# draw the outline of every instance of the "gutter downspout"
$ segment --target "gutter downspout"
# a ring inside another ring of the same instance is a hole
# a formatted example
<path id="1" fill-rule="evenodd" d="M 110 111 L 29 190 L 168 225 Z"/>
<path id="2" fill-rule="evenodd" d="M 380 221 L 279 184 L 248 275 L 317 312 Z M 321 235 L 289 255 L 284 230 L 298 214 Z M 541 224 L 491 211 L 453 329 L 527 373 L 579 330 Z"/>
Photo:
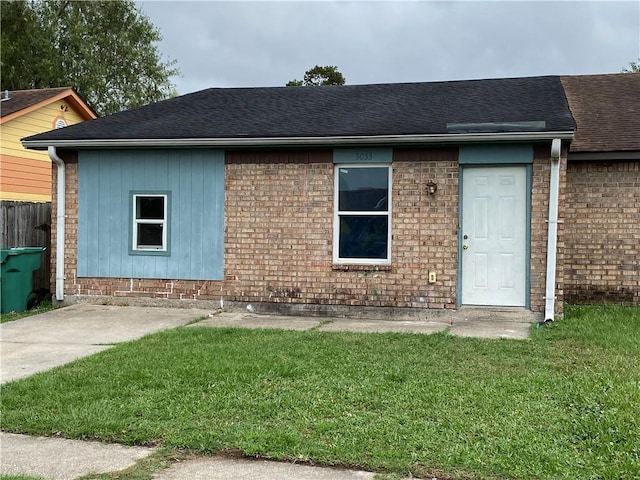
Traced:
<path id="1" fill-rule="evenodd" d="M 65 165 L 62 159 L 57 154 L 55 146 L 48 146 L 48 153 L 49 157 L 57 166 L 57 209 L 56 232 L 56 300 L 60 301 L 64 301 L 64 282 L 65 278 L 64 271 L 64 246 L 66 209 L 65 194 Z"/>
<path id="2" fill-rule="evenodd" d="M 557 248 L 557 233 L 560 179 L 560 169 L 561 139 L 553 139 L 551 146 L 550 171 L 549 202 L 548 227 L 547 254 L 546 277 L 545 308 L 545 321 L 553 321 L 555 317 L 556 264 Z"/>

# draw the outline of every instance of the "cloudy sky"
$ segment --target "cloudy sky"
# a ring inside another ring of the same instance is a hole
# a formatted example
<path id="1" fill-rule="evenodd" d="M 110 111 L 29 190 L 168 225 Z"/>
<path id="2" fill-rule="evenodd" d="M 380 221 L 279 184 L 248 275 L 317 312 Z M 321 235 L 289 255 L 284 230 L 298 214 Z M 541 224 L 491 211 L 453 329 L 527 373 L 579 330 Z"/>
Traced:
<path id="1" fill-rule="evenodd" d="M 137 2 L 141 9 L 160 30 L 164 38 L 158 47 L 167 59 L 175 59 L 182 74 L 175 82 L 180 94 L 212 87 L 281 86 L 293 79 L 302 79 L 304 72 L 315 65 L 336 65 L 350 84 L 432 81 L 565 74 L 616 73 L 640 57 L 640 1 L 461 1 L 239 1 L 204 1 L 154 0 Z"/>

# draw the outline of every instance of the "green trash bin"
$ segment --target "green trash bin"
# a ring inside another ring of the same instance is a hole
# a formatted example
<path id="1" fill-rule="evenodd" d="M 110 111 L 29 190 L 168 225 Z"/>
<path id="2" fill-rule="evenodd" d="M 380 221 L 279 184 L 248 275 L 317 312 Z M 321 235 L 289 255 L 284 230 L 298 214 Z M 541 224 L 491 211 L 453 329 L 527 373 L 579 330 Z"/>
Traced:
<path id="1" fill-rule="evenodd" d="M 40 268 L 42 254 L 46 249 L 43 247 L 19 247 L 21 248 L 0 249 L 1 268 L 0 275 L 1 286 L 0 307 L 1 313 L 18 312 L 22 312 L 26 310 L 29 297 L 33 289 L 33 272 Z"/>

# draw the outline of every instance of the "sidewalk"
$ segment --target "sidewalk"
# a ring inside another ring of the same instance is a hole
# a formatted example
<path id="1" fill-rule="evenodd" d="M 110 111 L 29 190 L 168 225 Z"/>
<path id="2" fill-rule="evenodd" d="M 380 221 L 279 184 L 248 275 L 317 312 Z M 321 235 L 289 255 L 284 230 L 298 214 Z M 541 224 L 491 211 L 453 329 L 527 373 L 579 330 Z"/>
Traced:
<path id="1" fill-rule="evenodd" d="M 105 444 L 98 442 L 86 442 L 59 438 L 37 437 L 0 432 L 0 474 L 20 474 L 59 480 L 71 480 L 90 473 L 105 473 L 123 470 L 133 465 L 140 459 L 144 458 L 153 453 L 153 449 L 134 447 L 126 447 L 114 444 Z"/>
<path id="2" fill-rule="evenodd" d="M 185 325 L 192 327 L 207 327 L 270 328 L 302 330 L 369 332 L 402 332 L 428 334 L 446 330 L 454 335 L 488 338 L 527 339 L 534 317 L 523 311 L 489 311 L 481 309 L 464 309 L 440 314 L 428 320 L 356 319 L 349 318 L 261 315 L 249 312 L 211 312 L 203 310 L 148 307 L 121 307 L 98 305 L 75 305 L 0 325 L 2 347 L 0 379 L 4 382 L 21 378 L 105 349 L 116 343 L 132 340 L 153 332 Z M 130 468 L 154 453 L 155 449 L 54 438 L 36 437 L 0 432 L 0 474 L 27 475 L 57 480 L 73 480 L 90 473 L 118 472 Z M 154 480 L 215 480 L 219 479 L 252 480 L 351 480 L 375 479 L 374 473 L 249 459 L 218 457 L 201 457 L 176 463 L 153 476 Z"/>
<path id="3" fill-rule="evenodd" d="M 131 468 L 138 462 L 154 453 L 157 449 L 138 447 L 126 447 L 121 445 L 96 442 L 86 442 L 61 438 L 36 437 L 0 432 L 0 473 L 7 475 L 27 475 L 54 480 L 73 480 L 88 474 L 113 473 Z M 153 476 L 154 480 L 272 480 L 369 480 L 375 477 L 374 473 L 332 468 L 313 467 L 283 462 L 273 462 L 262 460 L 216 457 L 200 457 L 195 459 L 176 463 Z"/>

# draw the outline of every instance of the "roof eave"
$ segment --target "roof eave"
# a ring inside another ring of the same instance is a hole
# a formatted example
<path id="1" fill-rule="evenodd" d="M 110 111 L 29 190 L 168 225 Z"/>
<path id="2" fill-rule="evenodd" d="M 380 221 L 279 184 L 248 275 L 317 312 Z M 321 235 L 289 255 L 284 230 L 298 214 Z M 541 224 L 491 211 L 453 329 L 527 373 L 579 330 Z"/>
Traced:
<path id="1" fill-rule="evenodd" d="M 568 161 L 617 161 L 640 160 L 640 149 L 635 150 L 604 151 L 580 151 L 576 152 L 569 151 L 568 156 Z"/>
<path id="2" fill-rule="evenodd" d="M 69 102 L 79 116 L 84 120 L 96 119 L 97 115 L 72 88 L 68 88 L 52 96 L 25 107 L 1 118 L 0 119 L 0 124 L 5 123 L 14 119 L 20 117 L 37 110 L 57 101 L 64 100 Z"/>
<path id="3" fill-rule="evenodd" d="M 310 147 L 344 145 L 408 145 L 454 143 L 489 142 L 519 142 L 544 141 L 553 139 L 572 140 L 574 135 L 574 131 L 547 131 L 541 132 L 468 133 L 454 134 L 387 135 L 365 136 L 292 137 L 191 138 L 165 139 L 99 139 L 77 140 L 21 140 L 24 148 L 39 150 L 46 149 L 50 146 L 69 149 L 96 148 L 189 147 L 247 148 L 254 147 L 288 147 L 303 146 Z"/>

